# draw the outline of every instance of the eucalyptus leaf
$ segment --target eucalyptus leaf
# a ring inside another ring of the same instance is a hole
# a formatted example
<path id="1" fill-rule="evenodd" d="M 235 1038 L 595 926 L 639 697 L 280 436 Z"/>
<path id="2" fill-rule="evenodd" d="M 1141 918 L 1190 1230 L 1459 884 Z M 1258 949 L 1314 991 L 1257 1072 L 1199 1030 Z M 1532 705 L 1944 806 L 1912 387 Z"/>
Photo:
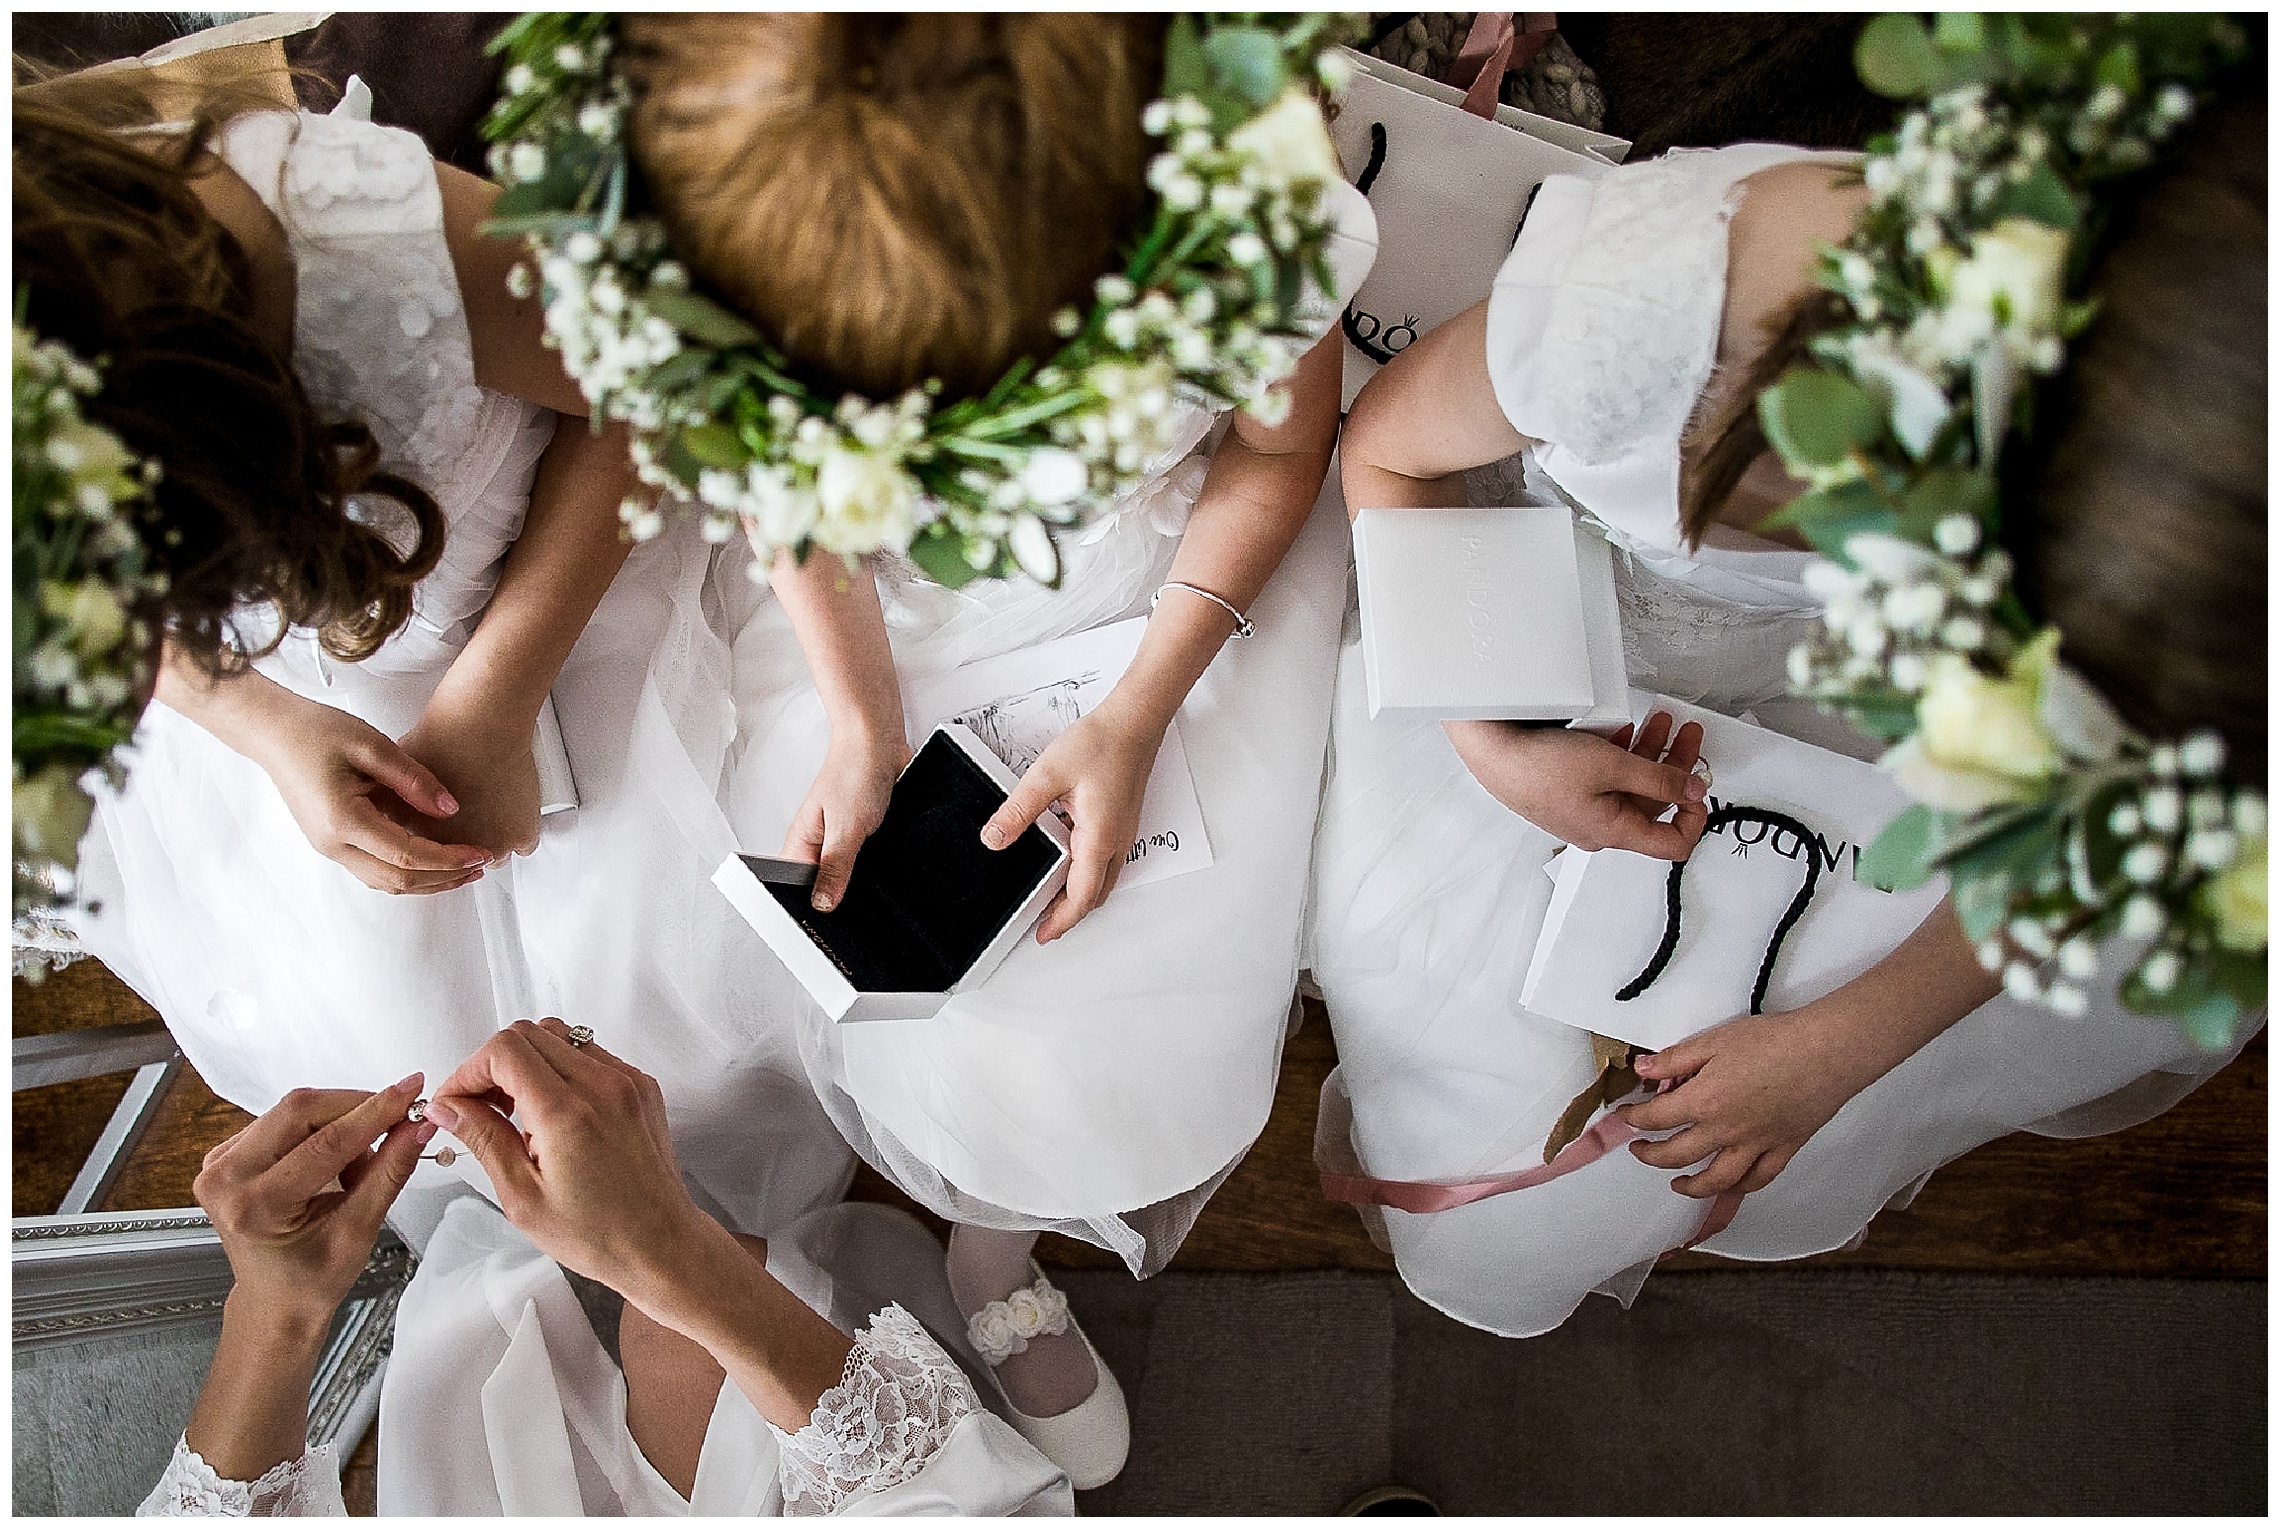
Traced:
<path id="1" fill-rule="evenodd" d="M 752 457 L 736 430 L 729 426 L 714 421 L 685 428 L 679 433 L 679 442 L 697 462 L 708 468 L 734 471 L 743 467 Z"/>
<path id="2" fill-rule="evenodd" d="M 1270 105 L 1281 93 L 1284 75 L 1281 46 L 1273 34 L 1257 27 L 1217 26 L 1202 40 L 1202 52 L 1214 84 L 1254 110 Z"/>
<path id="3" fill-rule="evenodd" d="M 679 331 L 702 344 L 723 349 L 759 343 L 762 338 L 758 330 L 744 320 L 698 293 L 687 290 L 665 290 L 653 285 L 644 296 L 649 308 Z"/>
<path id="4" fill-rule="evenodd" d="M 1202 41 L 1194 17 L 1186 12 L 1176 15 L 1166 34 L 1163 73 L 1164 97 L 1175 100 L 1183 96 L 1202 96 L 1210 87 L 1210 71 L 1202 49 Z"/>
<path id="5" fill-rule="evenodd" d="M 1758 398 L 1759 417 L 1769 441 L 1792 469 L 1830 468 L 1843 462 L 1854 448 L 1871 444 L 1884 432 L 1884 414 L 1874 398 L 1854 381 L 1828 371 L 1795 367 Z"/>
<path id="6" fill-rule="evenodd" d="M 1996 487 L 1991 474 L 1964 468 L 1940 468 L 1922 475 L 1903 495 L 1903 509 L 1899 522 L 1902 535 L 1928 544 L 1938 523 L 1956 514 L 1966 515 L 1984 528 L 1992 524 L 1996 503 Z"/>
<path id="7" fill-rule="evenodd" d="M 1861 79 L 1870 89 L 1891 99 L 1906 99 L 1929 91 L 1940 73 L 1940 61 L 1932 39 L 1916 15 L 1905 13 L 1887 13 L 1874 18 L 1864 29 L 1855 48 L 1855 62 Z"/>
<path id="8" fill-rule="evenodd" d="M 1923 804 L 1914 804 L 1891 821 L 1861 855 L 1856 868 L 1857 879 L 1884 891 L 1906 891 L 1925 884 L 1937 872 L 1931 861 L 1931 846 L 1935 828 L 1934 810 Z"/>
<path id="9" fill-rule="evenodd" d="M 1933 40 L 1939 49 L 1946 52 L 1978 52 L 1985 43 L 1985 28 L 1979 13 L 1955 11 L 1937 12 L 1934 23 Z"/>
<path id="10" fill-rule="evenodd" d="M 1992 210 L 1994 217 L 2015 216 L 2030 219 L 2072 233 L 2080 227 L 2081 211 L 2076 197 L 2047 162 L 2039 162 L 2025 181 L 2008 186 L 1998 198 Z"/>
<path id="11" fill-rule="evenodd" d="M 1975 944 L 1985 941 L 1997 931 L 2005 921 L 2013 895 L 2010 877 L 1999 871 L 1976 875 L 1951 874 L 1951 901 L 1969 939 Z"/>
<path id="12" fill-rule="evenodd" d="M 947 588 L 956 589 L 981 576 L 983 571 L 975 569 L 967 559 L 962 541 L 955 533 L 930 527 L 913 540 L 908 550 L 908 556 L 931 580 Z"/>

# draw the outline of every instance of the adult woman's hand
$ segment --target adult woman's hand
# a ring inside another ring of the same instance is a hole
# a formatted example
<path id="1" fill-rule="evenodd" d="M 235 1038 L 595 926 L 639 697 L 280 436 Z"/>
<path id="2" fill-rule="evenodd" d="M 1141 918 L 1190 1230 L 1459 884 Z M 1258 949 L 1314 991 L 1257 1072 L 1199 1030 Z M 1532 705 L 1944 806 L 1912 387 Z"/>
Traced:
<path id="1" fill-rule="evenodd" d="M 569 1026 L 551 1017 L 536 1024 L 523 1020 L 498 1033 L 448 1079 L 429 1105 L 430 1119 L 455 1135 L 482 1162 L 509 1220 L 554 1260 L 615 1290 L 645 1316 L 704 1347 L 769 1421 L 789 1433 L 806 1426 L 823 1392 L 839 1380 L 850 1341 L 766 1273 L 763 1251 L 745 1245 L 693 1203 L 679 1176 L 656 1081 L 589 1040 L 575 1044 Z"/>
<path id="2" fill-rule="evenodd" d="M 405 1119 L 422 1079 L 416 1074 L 381 1092 L 300 1089 L 207 1154 L 192 1191 L 216 1228 L 234 1275 L 212 1364 L 184 1432 L 185 1443 L 226 1481 L 253 1482 L 305 1451 L 309 1387 L 335 1310 L 368 1261 L 386 1212 L 408 1180 L 434 1128 Z"/>
<path id="3" fill-rule="evenodd" d="M 191 1192 L 214 1224 L 232 1268 L 236 1290 L 272 1311 L 324 1325 L 364 1267 L 375 1244 L 383 1217 L 407 1181 L 432 1128 L 407 1121 L 406 1110 L 417 1096 L 421 1075 L 415 1074 L 380 1092 L 316 1089 L 295 1090 L 258 1119 L 207 1153 Z"/>
<path id="4" fill-rule="evenodd" d="M 694 1204 L 681 1180 L 667 1125 L 662 1094 L 655 1080 L 591 1042 L 574 1044 L 569 1026 L 551 1017 L 543 1022 L 519 1021 L 495 1035 L 446 1080 L 428 1106 L 429 1121 L 452 1133 L 480 1161 L 498 1194 L 501 1210 L 540 1250 L 561 1264 L 642 1304 L 672 1277 L 691 1248 L 726 1234 Z"/>

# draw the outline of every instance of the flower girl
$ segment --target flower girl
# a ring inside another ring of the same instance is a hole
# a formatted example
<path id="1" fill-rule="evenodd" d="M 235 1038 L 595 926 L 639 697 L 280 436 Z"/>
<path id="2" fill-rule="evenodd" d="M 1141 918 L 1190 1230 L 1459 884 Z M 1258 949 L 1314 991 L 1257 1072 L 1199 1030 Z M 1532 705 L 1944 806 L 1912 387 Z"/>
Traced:
<path id="1" fill-rule="evenodd" d="M 714 16 L 575 20 L 515 34 L 500 152 L 537 234 L 551 323 L 592 393 L 637 428 L 636 452 L 657 479 L 686 483 L 771 559 L 769 587 L 730 588 L 738 745 L 729 808 L 744 847 L 821 861 L 815 906 L 836 899 L 908 753 L 897 671 L 932 673 L 1153 610 L 1137 658 L 1109 696 L 1047 749 L 983 838 L 1004 844 L 1058 800 L 1074 824 L 1070 882 L 1029 946 L 929 1020 L 835 1026 L 784 976 L 772 995 L 797 1009 L 812 1080 L 848 1140 L 914 1197 L 955 1222 L 951 1277 L 1023 1428 L 1085 1488 L 1114 1475 L 1126 1449 L 1122 1397 L 1028 1256 L 1039 1229 L 1056 1228 L 1113 1250 L 1140 1274 L 1159 1269 L 1265 1122 L 1295 981 L 1299 923 L 1340 614 L 1342 545 L 1335 515 L 1315 514 L 1338 420 L 1336 344 L 1315 345 L 1374 252 L 1374 222 L 1339 174 L 1310 87 L 1321 18 L 1238 24 L 1189 18 Z M 1177 711 L 1215 859 L 1207 869 L 1110 897 L 1161 740 Z M 621 130 L 655 223 L 612 221 Z M 844 632 L 839 666 L 790 664 L 787 633 Z M 657 359 L 643 337 L 658 316 L 717 349 Z"/>
<path id="2" fill-rule="evenodd" d="M 1342 443 L 1347 500 L 1356 507 L 1464 504 L 1463 472 L 1524 451 L 1528 471 L 1612 539 L 1633 683 L 1838 748 L 1870 745 L 1787 693 L 1826 698 L 1904 742 L 1890 763 L 1921 806 L 1877 847 L 1919 880 L 1946 871 L 1952 895 L 1883 962 L 1798 1009 L 1739 1017 L 1630 1064 L 1658 1097 L 1621 1106 L 1594 1139 L 1546 1162 L 1553 1126 L 1611 1060 L 1589 1035 L 1528 1013 L 1517 999 L 1551 888 L 1541 869 L 1561 838 L 1682 859 L 1703 818 L 1681 785 L 1691 739 L 1646 773 L 1619 743 L 1506 723 L 1398 724 L 1365 719 L 1358 649 L 1346 652 L 1315 872 L 1314 961 L 1339 1044 L 1318 1146 L 1327 1188 L 1363 1204 L 1417 1294 L 1468 1323 L 1513 1336 L 1550 1330 L 1595 1288 L 1629 1300 L 1661 1253 L 1692 1242 L 1744 1260 L 1797 1257 L 1845 1245 L 1946 1161 L 2009 1129 L 2072 1137 L 2117 1129 L 2163 1110 L 2226 1061 L 2261 1020 L 2264 919 L 2263 109 L 2213 108 L 2173 172 L 2128 188 L 2089 284 L 2102 307 L 2070 355 L 2062 273 L 2095 177 L 2137 167 L 2186 117 L 2227 24 L 2161 43 L 2173 74 L 2126 91 L 2007 76 L 2002 27 L 2042 24 L 1991 18 L 1987 52 L 1939 55 L 1969 79 L 1912 115 L 1866 163 L 1761 144 L 1673 154 L 1590 181 L 1546 182 L 1487 301 L 1417 342 L 1358 399 Z M 2019 377 L 2050 373 L 2033 442 L 2013 441 L 1993 476 Z M 1652 765 L 1674 741 L 1660 721 L 1629 742 Z M 2004 187 L 2049 192 L 2031 211 Z"/>
<path id="3" fill-rule="evenodd" d="M 413 136 L 344 114 L 303 115 L 213 95 L 192 123 L 155 123 L 137 69 L 53 79 L 15 92 L 15 259 L 29 325 L 101 366 L 90 415 L 157 464 L 155 551 L 172 578 L 164 662 L 120 791 L 105 794 L 78 859 L 81 942 L 156 1006 L 199 1073 L 232 1103 L 259 1112 L 296 1086 L 380 1087 L 416 1069 L 438 1075 L 509 1019 L 549 1011 L 589 1024 L 667 1083 L 690 1169 L 738 1223 L 761 1231 L 837 1193 L 850 1164 L 804 1085 L 786 1029 L 769 1029 L 755 993 L 766 953 L 701 883 L 732 838 L 713 794 L 728 740 L 724 650 L 696 608 L 710 550 L 693 532 L 625 554 L 618 504 L 634 482 L 621 436 L 588 430 L 583 399 L 540 343 L 536 310 L 505 291 L 514 245 L 477 234 L 494 191 L 431 159 Z M 550 693 L 576 777 L 578 805 L 543 828 L 533 735 Z M 742 1167 L 754 1121 L 785 1138 L 767 1176 Z"/>

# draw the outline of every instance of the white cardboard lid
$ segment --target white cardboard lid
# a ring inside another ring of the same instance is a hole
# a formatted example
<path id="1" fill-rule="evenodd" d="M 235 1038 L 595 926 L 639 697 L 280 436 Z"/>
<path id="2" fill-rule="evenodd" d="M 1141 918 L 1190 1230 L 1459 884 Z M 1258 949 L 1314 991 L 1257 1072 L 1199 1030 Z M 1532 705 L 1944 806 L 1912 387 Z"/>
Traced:
<path id="1" fill-rule="evenodd" d="M 1053 866 L 959 981 L 940 993 L 867 992 L 856 988 L 836 963 L 733 853 L 714 872 L 712 881 L 834 1021 L 922 1017 L 939 1008 L 951 994 L 979 985 L 1022 937 L 1065 882 L 1069 856 L 1068 831 L 1050 809 L 1036 823 L 1057 851 Z M 1009 794 L 1019 779 L 967 727 L 951 721 L 935 729 L 968 756 L 999 787 Z"/>

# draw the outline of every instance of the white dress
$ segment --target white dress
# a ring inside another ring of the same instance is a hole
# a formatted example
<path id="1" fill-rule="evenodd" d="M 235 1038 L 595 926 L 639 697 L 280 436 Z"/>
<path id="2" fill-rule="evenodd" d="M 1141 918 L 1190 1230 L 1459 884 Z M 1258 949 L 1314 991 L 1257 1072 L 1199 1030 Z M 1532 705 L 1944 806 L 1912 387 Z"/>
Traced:
<path id="1" fill-rule="evenodd" d="M 732 1380 L 724 1380 L 711 1412 L 690 1495 L 684 1498 L 652 1467 L 626 1428 L 626 1385 L 564 1276 L 485 1200 L 468 1194 L 445 1207 L 402 1302 L 381 1401 L 377 1507 L 383 1515 L 550 1516 L 1068 1516 L 1075 1507 L 1067 1478 L 980 1403 L 971 1383 L 926 1324 L 957 1326 L 935 1241 L 907 1215 L 874 1205 L 844 1204 L 813 1213 L 769 1240 L 769 1271 L 855 1339 L 839 1385 L 823 1394 L 808 1426 L 789 1436 L 762 1418 Z M 320 1448 L 250 1484 L 224 1481 L 182 1444 L 142 1511 L 170 1516 L 316 1516 L 341 1513 L 337 1463 Z"/>
<path id="2" fill-rule="evenodd" d="M 1808 557 L 1732 533 L 1685 551 L 1678 526 L 1678 440 L 1711 372 L 1724 298 L 1727 223 L 1745 175 L 1804 151 L 1745 145 L 1672 154 L 1596 180 L 1547 180 L 1489 301 L 1487 370 L 1513 427 L 1539 443 L 1524 454 L 1528 486 L 1595 518 L 1615 543 L 1627 652 L 1635 685 L 1860 754 L 1874 745 L 1786 693 L 1785 653 L 1817 620 L 1799 576 Z M 1316 848 L 1311 964 L 1325 996 L 1342 1064 L 1325 1086 L 1317 1152 L 1324 1172 L 1398 1181 L 1463 1181 L 1538 1168 L 1553 1123 L 1596 1074 L 1587 1034 L 1527 1013 L 1517 999 L 1552 885 L 1542 869 L 1556 841 L 1496 802 L 1464 768 L 1439 725 L 1368 720 L 1358 644 L 1342 655 L 1328 788 Z M 2198 1053 L 2168 1021 L 2123 1010 L 2110 979 L 2076 1019 L 2001 997 L 1984 1005 L 1852 1100 L 1703 1248 L 1747 1261 L 1795 1258 L 1843 1246 L 1944 1162 L 2015 1128 L 2068 1137 L 2118 1129 L 2158 1113 L 2230 1059 Z M 1524 1337 L 1557 1327 L 1595 1287 L 1629 1301 L 1660 1254 L 1689 1242 L 1705 1224 L 1705 1204 L 1670 1190 L 1673 1176 L 1617 1150 L 1548 1182 L 1429 1214 L 1368 1207 L 1364 1215 L 1417 1295 L 1461 1321 Z M 1475 503 L 1517 503 L 1508 463 L 1473 481 Z"/>
<path id="3" fill-rule="evenodd" d="M 371 890 L 312 848 L 265 772 L 162 703 L 147 708 L 125 791 L 102 801 L 82 850 L 82 886 L 97 909 L 76 919 L 81 942 L 158 1009 L 199 1074 L 226 1100 L 259 1114 L 296 1086 L 383 1087 L 419 1068 L 437 1083 L 506 1021 L 549 1014 L 592 1026 L 607 1046 L 661 1080 L 684 1164 L 738 1227 L 763 1232 L 838 1196 L 853 1162 L 811 1098 L 788 1027 L 762 1007 L 767 949 L 706 880 L 733 842 L 717 799 L 731 732 L 725 641 L 699 609 L 713 550 L 682 520 L 670 534 L 635 548 L 564 666 L 553 693 L 582 805 L 544 820 L 538 850 L 453 893 L 396 897 Z M 310 632 L 294 631 L 256 667 L 283 686 L 361 717 L 392 737 L 408 731 L 482 612 L 525 515 L 534 466 L 556 426 L 552 413 L 478 386 L 431 157 L 413 134 L 346 117 L 267 112 L 238 119 L 222 136 L 222 154 L 281 220 L 298 275 L 294 367 L 320 411 L 369 423 L 386 465 L 429 490 L 449 524 L 442 563 L 416 588 L 412 620 L 369 659 L 350 665 L 324 655 Z M 267 608 L 241 614 L 254 637 L 275 628 Z"/>
<path id="4" fill-rule="evenodd" d="M 817 1091 L 854 1148 L 922 1204 L 953 1220 L 990 1227 L 1053 1229 L 1117 1252 L 1136 1273 L 1154 1273 L 1184 1237 L 1203 1202 L 1265 1126 L 1295 985 L 1308 852 L 1319 789 L 1343 597 L 1344 525 L 1333 474 L 1312 518 L 1250 612 L 1258 635 L 1226 645 L 1187 699 L 1178 719 L 1215 862 L 1204 870 L 1114 893 L 1076 929 L 1049 947 L 1025 940 L 980 989 L 956 997 L 930 1019 L 835 1025 L 783 974 L 775 987 L 801 1014 L 802 1047 Z M 1166 574 L 1207 466 L 1213 413 L 1197 407 L 1147 484 L 1067 547 L 1060 590 L 1017 579 L 946 591 L 897 562 L 879 577 L 898 668 L 906 675 L 939 671 L 1142 613 Z M 829 736 L 821 704 L 773 599 L 749 594 L 732 668 L 741 751 L 728 800 L 738 839 L 749 852 L 774 853 L 825 755 Z M 1358 285 L 1375 253 L 1375 224 L 1365 199 L 1340 183 L 1330 257 L 1342 293 Z M 1334 323 L 1340 299 L 1316 297 L 1315 332 Z"/>

